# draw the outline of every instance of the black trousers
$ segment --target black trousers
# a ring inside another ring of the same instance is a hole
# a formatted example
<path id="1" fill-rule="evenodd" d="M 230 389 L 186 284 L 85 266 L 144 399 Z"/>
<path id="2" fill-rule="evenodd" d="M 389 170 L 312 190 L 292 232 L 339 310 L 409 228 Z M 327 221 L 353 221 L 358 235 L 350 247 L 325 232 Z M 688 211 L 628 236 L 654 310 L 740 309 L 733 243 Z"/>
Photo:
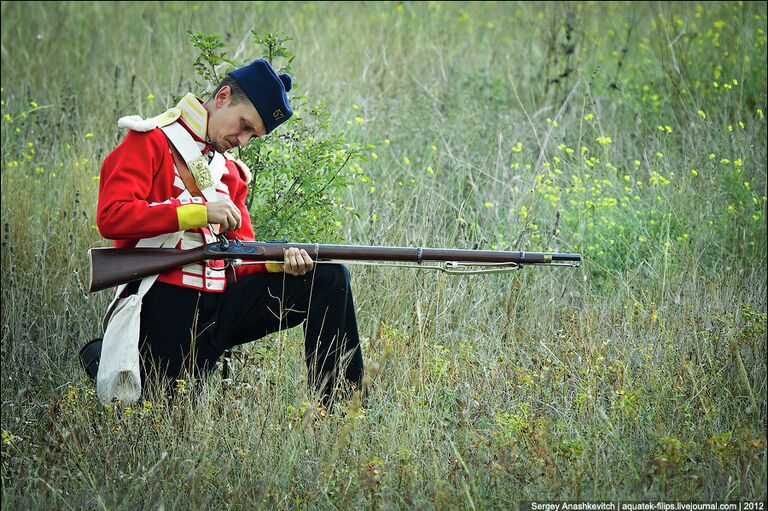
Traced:
<path id="1" fill-rule="evenodd" d="M 168 382 L 177 379 L 185 369 L 204 374 L 214 368 L 216 362 L 226 349 L 255 340 L 282 329 L 303 325 L 305 336 L 305 353 L 309 383 L 313 389 L 320 391 L 321 399 L 327 404 L 332 396 L 334 387 L 342 376 L 359 387 L 363 377 L 363 362 L 348 269 L 341 265 L 321 263 L 304 276 L 293 276 L 281 273 L 268 273 L 245 276 L 226 288 L 225 293 L 209 293 L 157 282 L 144 297 L 141 315 L 140 350 L 142 358 L 142 369 L 145 375 L 159 372 Z"/>

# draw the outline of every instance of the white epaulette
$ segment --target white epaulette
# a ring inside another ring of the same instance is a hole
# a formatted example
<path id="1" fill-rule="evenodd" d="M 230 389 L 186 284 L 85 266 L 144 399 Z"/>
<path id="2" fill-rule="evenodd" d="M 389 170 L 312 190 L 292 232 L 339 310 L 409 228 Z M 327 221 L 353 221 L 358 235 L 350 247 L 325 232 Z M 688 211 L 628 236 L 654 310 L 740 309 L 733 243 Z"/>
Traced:
<path id="1" fill-rule="evenodd" d="M 157 127 L 164 127 L 178 120 L 182 114 L 181 109 L 174 107 L 153 118 L 143 119 L 140 115 L 127 116 L 123 117 L 118 120 L 118 127 L 140 132 L 147 132 Z"/>

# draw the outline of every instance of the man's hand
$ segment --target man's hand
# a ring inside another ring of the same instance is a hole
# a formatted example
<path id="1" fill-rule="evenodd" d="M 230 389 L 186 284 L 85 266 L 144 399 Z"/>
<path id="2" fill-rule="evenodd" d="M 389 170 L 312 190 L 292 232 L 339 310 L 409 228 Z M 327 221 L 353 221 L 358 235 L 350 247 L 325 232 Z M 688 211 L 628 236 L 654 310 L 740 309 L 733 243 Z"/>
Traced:
<path id="1" fill-rule="evenodd" d="M 312 270 L 314 266 L 314 262 L 304 249 L 299 250 L 297 247 L 292 247 L 285 250 L 284 265 L 284 272 L 296 276 L 301 276 Z"/>
<path id="2" fill-rule="evenodd" d="M 242 224 L 241 214 L 238 207 L 228 198 L 212 202 L 206 202 L 207 214 L 207 219 L 210 224 L 220 224 L 220 232 L 228 232 L 236 230 L 240 228 Z"/>

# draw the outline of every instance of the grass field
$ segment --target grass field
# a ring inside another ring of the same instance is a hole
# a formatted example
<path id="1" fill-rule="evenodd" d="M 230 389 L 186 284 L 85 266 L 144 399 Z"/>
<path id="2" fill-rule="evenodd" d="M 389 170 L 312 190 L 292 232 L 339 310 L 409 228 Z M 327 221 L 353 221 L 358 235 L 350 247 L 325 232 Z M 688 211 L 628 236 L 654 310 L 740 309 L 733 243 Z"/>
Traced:
<path id="1" fill-rule="evenodd" d="M 2 391 L 2 509 L 510 509 L 529 499 L 698 500 L 766 500 L 766 3 L 439 3 L 59 3 L 2 2 Z M 194 403 L 187 390 L 171 409 L 159 401 L 102 407 L 76 359 L 81 344 L 102 334 L 100 320 L 111 293 L 87 294 L 87 248 L 107 245 L 94 226 L 100 162 L 125 134 L 115 124 L 121 115 L 156 115 L 194 86 L 194 57 L 187 30 L 221 34 L 232 56 L 258 57 L 248 31 L 290 34 L 297 91 L 327 105 L 333 129 L 368 150 L 341 199 L 356 215 L 344 215 L 338 236 L 349 243 L 583 252 L 581 268 L 540 268 L 499 275 L 458 276 L 383 267 L 351 267 L 370 392 L 367 408 L 353 404 L 317 420 L 305 382 L 301 331 L 286 331 L 238 351 L 231 385 L 211 377 Z"/>

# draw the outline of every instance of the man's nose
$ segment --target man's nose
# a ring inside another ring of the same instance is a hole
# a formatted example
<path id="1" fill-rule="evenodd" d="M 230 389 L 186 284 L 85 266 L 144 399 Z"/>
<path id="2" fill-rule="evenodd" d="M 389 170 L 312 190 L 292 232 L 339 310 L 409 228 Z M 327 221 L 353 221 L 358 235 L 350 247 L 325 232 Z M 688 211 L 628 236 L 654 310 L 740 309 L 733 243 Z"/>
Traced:
<path id="1" fill-rule="evenodd" d="M 251 138 L 251 134 L 241 133 L 237 138 L 240 147 L 245 147 L 249 142 Z"/>

